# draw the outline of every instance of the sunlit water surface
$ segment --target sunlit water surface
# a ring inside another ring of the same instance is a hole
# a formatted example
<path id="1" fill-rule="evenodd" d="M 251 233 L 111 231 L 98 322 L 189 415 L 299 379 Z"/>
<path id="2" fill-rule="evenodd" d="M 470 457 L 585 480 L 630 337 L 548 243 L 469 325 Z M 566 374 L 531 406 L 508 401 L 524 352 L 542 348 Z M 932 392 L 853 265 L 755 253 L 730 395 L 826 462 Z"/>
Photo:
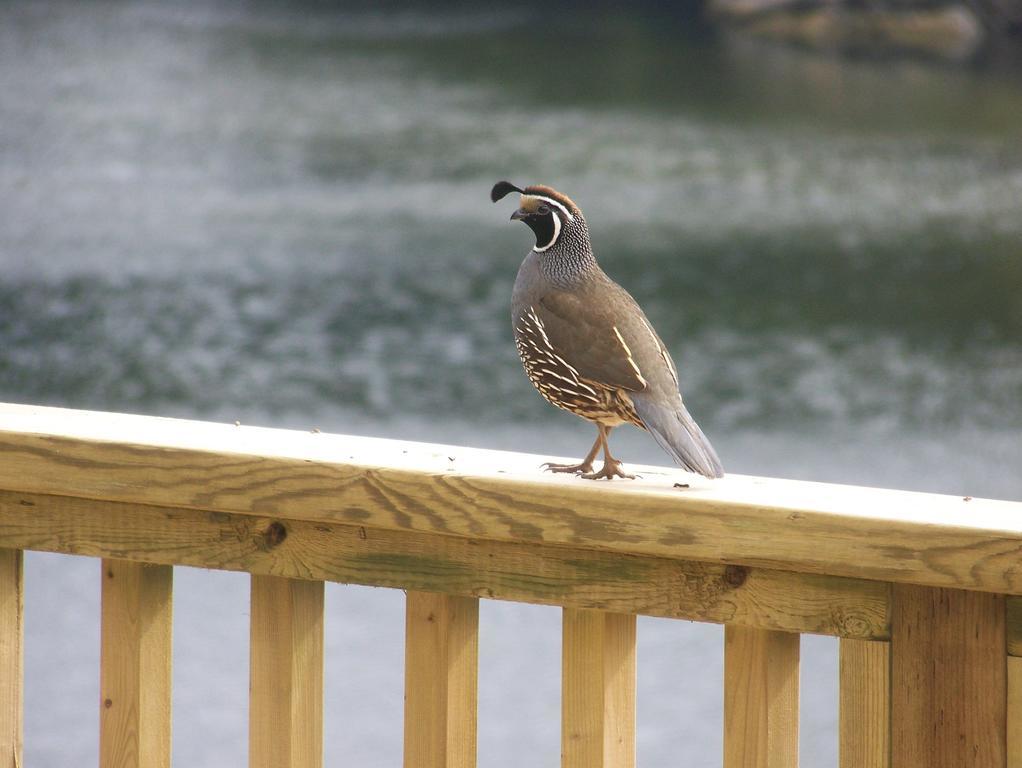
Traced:
<path id="1" fill-rule="evenodd" d="M 1022 452 L 1022 85 L 1017 74 L 953 69 L 925 63 L 849 61 L 769 49 L 693 31 L 679 19 L 553 15 L 525 10 L 344 12 L 189 4 L 32 2 L 0 6 L 0 399 L 398 437 L 570 455 L 589 447 L 592 428 L 543 404 L 520 371 L 507 320 L 511 282 L 530 237 L 486 196 L 496 179 L 554 184 L 583 205 L 602 265 L 639 298 L 678 360 L 687 401 L 731 471 L 1020 499 Z M 26 764 L 63 767 L 92 759 L 97 745 L 98 564 L 35 554 L 27 562 Z M 246 763 L 247 581 L 241 576 L 179 569 L 176 578 L 174 751 L 179 766 L 241 766 Z M 328 761 L 361 766 L 399 765 L 403 621 L 401 593 L 333 586 L 328 589 L 326 746 Z M 481 643 L 480 765 L 558 765 L 559 615 L 552 609 L 484 603 Z M 716 627 L 643 619 L 639 639 L 639 758 L 643 766 L 720 765 L 721 631 Z M 804 639 L 802 761 L 811 766 L 836 766 L 835 643 Z M 649 437 L 623 429 L 614 442 L 626 460 L 665 462 Z"/>

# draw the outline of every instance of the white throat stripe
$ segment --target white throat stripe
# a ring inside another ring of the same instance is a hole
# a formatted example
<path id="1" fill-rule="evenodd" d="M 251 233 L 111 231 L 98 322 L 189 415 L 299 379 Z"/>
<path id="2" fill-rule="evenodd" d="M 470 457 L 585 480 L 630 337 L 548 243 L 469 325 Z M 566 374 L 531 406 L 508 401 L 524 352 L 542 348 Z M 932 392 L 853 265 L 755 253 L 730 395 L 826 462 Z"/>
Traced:
<path id="1" fill-rule="evenodd" d="M 534 251 L 541 253 L 547 250 L 558 240 L 561 230 L 561 223 L 560 218 L 556 215 L 551 214 L 554 225 L 554 232 L 549 242 L 542 247 L 534 247 Z"/>

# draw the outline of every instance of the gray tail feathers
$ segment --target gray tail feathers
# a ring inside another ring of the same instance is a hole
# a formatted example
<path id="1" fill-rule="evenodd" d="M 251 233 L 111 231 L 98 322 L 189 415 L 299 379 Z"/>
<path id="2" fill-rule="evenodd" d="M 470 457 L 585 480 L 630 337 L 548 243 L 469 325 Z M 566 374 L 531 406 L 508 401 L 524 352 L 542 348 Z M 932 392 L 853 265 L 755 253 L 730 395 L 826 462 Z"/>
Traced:
<path id="1" fill-rule="evenodd" d="M 651 401 L 649 397 L 635 392 L 632 397 L 635 410 L 645 426 L 663 449 L 674 458 L 679 465 L 688 470 L 710 478 L 721 478 L 724 473 L 721 462 L 711 444 L 679 399 L 668 407 Z"/>

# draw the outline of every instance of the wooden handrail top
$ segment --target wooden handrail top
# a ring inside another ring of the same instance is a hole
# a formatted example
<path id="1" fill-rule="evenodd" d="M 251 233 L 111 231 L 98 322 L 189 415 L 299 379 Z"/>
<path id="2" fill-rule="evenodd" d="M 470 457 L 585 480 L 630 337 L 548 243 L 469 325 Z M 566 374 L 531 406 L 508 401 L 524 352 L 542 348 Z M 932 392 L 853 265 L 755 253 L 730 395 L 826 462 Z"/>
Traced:
<path id="1" fill-rule="evenodd" d="M 86 502 L 113 502 L 308 522 L 333 523 L 541 547 L 601 550 L 621 554 L 758 566 L 782 570 L 1016 594 L 1022 593 L 1022 503 L 735 475 L 714 482 L 663 467 L 631 467 L 643 476 L 639 481 L 592 482 L 542 472 L 539 465 L 552 457 L 371 438 L 0 403 L 0 492 L 69 497 Z"/>

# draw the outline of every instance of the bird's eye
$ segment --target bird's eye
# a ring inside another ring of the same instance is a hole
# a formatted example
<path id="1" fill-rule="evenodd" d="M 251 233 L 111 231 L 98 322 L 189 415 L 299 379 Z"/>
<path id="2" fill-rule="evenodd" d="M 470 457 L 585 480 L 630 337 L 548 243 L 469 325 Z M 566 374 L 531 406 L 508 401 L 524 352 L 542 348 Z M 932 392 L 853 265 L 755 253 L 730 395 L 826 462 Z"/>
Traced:
<path id="1" fill-rule="evenodd" d="M 550 208 L 546 205 L 540 205 L 536 212 L 540 215 L 546 215 L 550 213 Z"/>

